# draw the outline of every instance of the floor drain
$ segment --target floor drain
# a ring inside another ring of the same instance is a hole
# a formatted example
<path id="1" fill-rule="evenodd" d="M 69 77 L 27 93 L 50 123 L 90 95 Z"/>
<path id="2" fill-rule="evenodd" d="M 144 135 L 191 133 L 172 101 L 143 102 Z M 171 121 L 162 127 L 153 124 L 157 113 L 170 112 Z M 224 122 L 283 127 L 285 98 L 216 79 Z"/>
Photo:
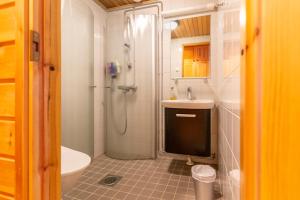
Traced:
<path id="1" fill-rule="evenodd" d="M 98 182 L 100 185 L 110 186 L 114 186 L 115 185 L 120 181 L 122 177 L 121 176 L 113 175 L 108 175 L 106 176 Z"/>

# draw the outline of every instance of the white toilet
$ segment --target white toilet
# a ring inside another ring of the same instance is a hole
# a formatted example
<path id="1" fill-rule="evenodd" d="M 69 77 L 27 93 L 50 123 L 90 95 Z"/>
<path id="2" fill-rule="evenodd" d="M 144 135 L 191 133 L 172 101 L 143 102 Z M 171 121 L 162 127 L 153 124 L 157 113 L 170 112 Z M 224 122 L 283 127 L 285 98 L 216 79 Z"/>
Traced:
<path id="1" fill-rule="evenodd" d="M 62 190 L 62 194 L 64 194 L 72 188 L 78 180 L 80 176 L 86 168 L 90 165 L 91 161 L 91 159 L 88 155 L 78 151 L 65 147 L 61 146 L 61 166 Z"/>

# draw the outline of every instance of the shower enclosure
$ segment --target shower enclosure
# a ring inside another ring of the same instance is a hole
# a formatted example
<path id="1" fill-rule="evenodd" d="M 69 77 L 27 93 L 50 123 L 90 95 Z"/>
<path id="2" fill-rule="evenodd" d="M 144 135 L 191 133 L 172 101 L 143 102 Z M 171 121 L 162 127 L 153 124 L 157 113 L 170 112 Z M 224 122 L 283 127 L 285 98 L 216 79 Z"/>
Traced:
<path id="1" fill-rule="evenodd" d="M 155 117 L 156 103 L 155 105 L 156 91 L 156 74 L 158 66 L 157 61 L 158 34 L 157 29 L 158 9 L 155 5 L 149 8 L 113 12 L 109 14 L 107 22 L 107 47 L 106 60 L 109 65 L 113 65 L 116 72 L 112 74 L 112 69 L 107 67 L 106 75 L 106 154 L 111 157 L 121 159 L 146 159 L 155 157 L 155 150 L 156 138 L 155 134 L 156 128 Z"/>
<path id="2" fill-rule="evenodd" d="M 62 0 L 62 23 L 61 27 L 62 33 L 62 89 L 61 93 L 62 99 L 62 145 L 85 153 L 93 157 L 94 147 L 93 105 L 94 91 L 93 81 L 94 53 L 94 25 L 94 17 L 91 9 L 81 0 Z"/>

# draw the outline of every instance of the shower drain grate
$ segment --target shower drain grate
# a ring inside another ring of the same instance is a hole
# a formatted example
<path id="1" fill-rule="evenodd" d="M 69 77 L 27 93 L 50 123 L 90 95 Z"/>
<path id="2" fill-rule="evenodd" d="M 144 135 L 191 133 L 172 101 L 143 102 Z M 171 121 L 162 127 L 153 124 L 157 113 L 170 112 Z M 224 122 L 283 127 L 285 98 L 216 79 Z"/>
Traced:
<path id="1" fill-rule="evenodd" d="M 115 185 L 120 181 L 122 177 L 120 176 L 114 175 L 110 175 L 110 174 L 101 179 L 98 183 L 101 185 L 109 186 L 113 186 Z"/>

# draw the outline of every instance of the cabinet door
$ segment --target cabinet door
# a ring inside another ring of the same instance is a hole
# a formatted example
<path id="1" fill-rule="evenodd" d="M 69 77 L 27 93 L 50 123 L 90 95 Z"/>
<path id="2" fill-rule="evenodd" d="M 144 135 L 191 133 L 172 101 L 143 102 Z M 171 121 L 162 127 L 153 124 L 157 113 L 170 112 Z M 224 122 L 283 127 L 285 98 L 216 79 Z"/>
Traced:
<path id="1" fill-rule="evenodd" d="M 211 137 L 211 116 L 210 118 L 211 112 L 209 109 L 194 110 L 188 109 L 181 109 L 165 108 L 165 148 L 166 152 L 171 153 L 202 156 L 205 157 L 210 157 Z"/>

